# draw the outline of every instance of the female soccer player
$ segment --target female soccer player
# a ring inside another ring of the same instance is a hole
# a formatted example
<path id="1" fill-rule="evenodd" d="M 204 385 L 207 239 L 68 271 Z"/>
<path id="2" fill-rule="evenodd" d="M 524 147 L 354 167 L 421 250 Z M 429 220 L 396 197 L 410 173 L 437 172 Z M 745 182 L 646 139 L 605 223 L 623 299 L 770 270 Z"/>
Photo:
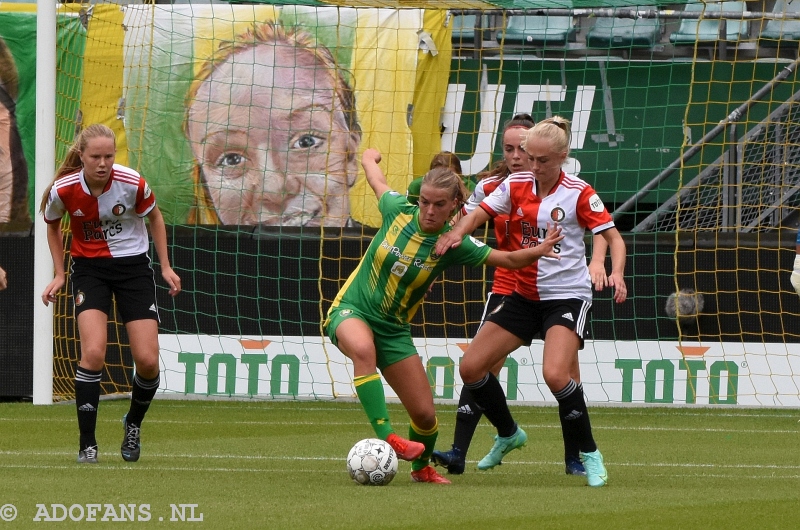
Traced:
<path id="1" fill-rule="evenodd" d="M 56 275 L 41 295 L 44 305 L 55 302 L 58 291 L 65 285 L 64 254 L 61 221 L 64 214 L 69 213 L 72 238 L 70 251 L 72 259 L 71 280 L 81 351 L 75 382 L 77 414 L 80 433 L 78 463 L 98 463 L 98 447 L 95 434 L 101 379 L 107 344 L 107 322 L 113 296 L 127 330 L 136 371 L 133 379 L 130 409 L 123 419 L 124 432 L 121 453 L 124 460 L 135 463 L 140 457 L 140 425 L 159 386 L 158 314 L 154 276 L 148 252 L 149 242 L 144 217 L 148 218 L 155 248 L 170 295 L 176 296 L 181 290 L 180 279 L 170 266 L 165 225 L 153 193 L 143 178 L 134 170 L 114 163 L 116 150 L 115 135 L 111 129 L 100 123 L 89 126 L 79 134 L 51 184 L 43 195 L 40 209 L 48 226 L 47 237 Z"/>
<path id="2" fill-rule="evenodd" d="M 433 280 L 450 265 L 487 265 L 515 269 L 525 267 L 542 257 L 558 258 L 553 249 L 562 239 L 559 228 L 554 227 L 538 240 L 539 244 L 516 252 L 495 251 L 469 236 L 463 236 L 463 245 L 442 257 L 432 252 L 437 240 L 451 228 L 448 221 L 466 199 L 466 191 L 460 177 L 448 168 L 437 168 L 426 173 L 420 192 L 419 206 L 411 205 L 404 196 L 391 190 L 379 166 L 381 155 L 377 150 L 369 149 L 361 156 L 366 178 L 378 198 L 383 222 L 363 258 L 335 299 L 322 327 L 331 340 L 353 363 L 356 392 L 377 436 L 390 444 L 401 459 L 412 461 L 412 481 L 449 484 L 428 464 L 438 433 L 438 425 L 430 385 L 412 340 L 409 323 Z M 395 434 L 389 420 L 381 378 L 378 368 L 410 414 L 409 441 Z"/>
<path id="3" fill-rule="evenodd" d="M 566 437 L 577 440 L 589 486 L 603 486 L 608 482 L 602 456 L 595 443 L 582 390 L 570 374 L 588 329 L 587 324 L 592 297 L 592 282 L 585 259 L 584 233 L 587 228 L 602 236 L 611 250 L 612 273 L 607 282 L 616 289 L 615 298 L 619 303 L 627 295 L 624 281 L 625 245 L 608 212 L 592 187 L 579 178 L 565 175 L 561 168 L 568 155 L 571 131 L 567 120 L 554 116 L 532 127 L 521 144 L 528 155 L 531 172 L 512 175 L 436 244 L 436 252 L 442 254 L 461 245 L 460 238 L 496 215 L 508 215 L 508 233 L 512 243 L 524 248 L 537 242 L 532 239 L 546 235 L 548 223 L 557 222 L 563 231 L 564 239 L 553 249 L 562 257 L 558 263 L 543 261 L 517 273 L 515 290 L 487 319 L 466 351 L 459 368 L 464 385 L 498 431 L 493 448 L 478 464 L 478 469 L 489 469 L 497 465 L 508 452 L 525 445 L 528 435 L 513 421 L 502 388 L 490 369 L 520 346 L 530 345 L 537 332 L 544 336 L 543 377 L 559 403 L 559 414 Z"/>
<path id="4" fill-rule="evenodd" d="M 521 145 L 525 132 L 535 125 L 534 119 L 528 114 L 522 113 L 514 116 L 503 125 L 503 159 L 489 171 L 479 175 L 479 181 L 474 191 L 462 209 L 463 216 L 469 214 L 511 174 L 528 170 L 528 157 Z M 476 428 L 482 416 L 481 410 L 475 403 L 468 388 L 462 388 L 456 415 L 456 423 L 452 448 L 448 451 L 434 451 L 431 458 L 434 464 L 443 466 L 452 474 L 464 473 L 466 455 Z M 513 292 L 516 281 L 514 271 L 497 268 L 494 273 L 491 291 L 488 295 L 481 322 L 502 302 L 503 298 Z M 602 290 L 606 282 L 604 262 L 607 246 L 601 236 L 595 236 L 595 252 L 589 265 L 590 274 L 597 290 Z M 569 437 L 569 433 L 562 428 L 565 452 L 565 472 L 569 475 L 585 476 L 585 469 L 580 459 L 577 441 Z M 494 218 L 495 239 L 499 250 L 515 250 L 508 239 L 506 223 L 508 216 L 499 215 Z M 576 356 L 570 371 L 572 377 L 581 389 L 579 364 Z M 491 369 L 496 378 L 504 364 L 503 359 Z"/>
<path id="5" fill-rule="evenodd" d="M 461 213 L 466 216 L 479 205 L 481 201 L 511 174 L 528 170 L 528 158 L 521 146 L 522 134 L 536 124 L 530 114 L 519 114 L 514 116 L 503 125 L 503 159 L 487 172 L 478 175 L 479 180 L 473 192 L 463 207 Z M 452 448 L 448 451 L 434 451 L 431 458 L 434 464 L 443 466 L 452 474 L 460 474 L 464 472 L 466 455 L 476 428 L 482 416 L 481 410 L 476 405 L 468 388 L 463 387 L 460 396 L 456 416 L 456 423 Z M 512 294 L 515 284 L 515 272 L 498 267 L 493 274 L 492 291 L 488 294 L 481 322 L 497 307 L 505 296 Z M 506 216 L 499 216 L 493 220 L 497 248 L 501 250 L 512 250 L 508 244 L 505 227 Z M 505 363 L 503 358 L 491 371 L 497 376 Z"/>

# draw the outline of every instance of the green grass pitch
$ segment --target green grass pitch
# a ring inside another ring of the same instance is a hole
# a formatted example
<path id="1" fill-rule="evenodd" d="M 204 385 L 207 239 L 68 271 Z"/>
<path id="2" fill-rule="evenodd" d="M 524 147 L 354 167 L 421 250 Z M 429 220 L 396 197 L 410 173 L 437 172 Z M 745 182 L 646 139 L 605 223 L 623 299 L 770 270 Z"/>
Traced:
<path id="1" fill-rule="evenodd" d="M 564 475 L 561 434 L 555 407 L 514 407 L 512 413 L 529 434 L 528 446 L 507 456 L 502 467 L 479 473 L 474 464 L 490 449 L 494 430 L 483 420 L 468 456 L 467 473 L 451 477 L 451 486 L 411 483 L 409 463 L 401 462 L 398 476 L 386 488 L 354 485 L 345 471 L 345 456 L 354 442 L 374 435 L 357 402 L 284 402 L 184 401 L 156 399 L 142 428 L 142 457 L 138 463 L 124 463 L 119 454 L 126 401 L 101 401 L 98 429 L 100 465 L 76 465 L 77 433 L 74 405 L 35 406 L 23 403 L 0 403 L 0 517 L 17 512 L 14 521 L 0 521 L 0 529 L 47 528 L 84 528 L 343 529 L 366 528 L 428 529 L 607 528 L 797 528 L 800 503 L 800 410 L 792 409 L 676 408 L 632 408 L 590 407 L 596 440 L 605 458 L 610 478 L 607 488 L 587 488 L 584 479 Z M 455 405 L 438 405 L 440 424 L 439 448 L 448 448 L 453 434 Z M 409 420 L 401 407 L 393 404 L 389 407 L 396 430 L 406 435 Z M 100 504 L 92 518 L 88 515 L 91 504 Z M 43 521 L 63 516 L 62 521 Z"/>

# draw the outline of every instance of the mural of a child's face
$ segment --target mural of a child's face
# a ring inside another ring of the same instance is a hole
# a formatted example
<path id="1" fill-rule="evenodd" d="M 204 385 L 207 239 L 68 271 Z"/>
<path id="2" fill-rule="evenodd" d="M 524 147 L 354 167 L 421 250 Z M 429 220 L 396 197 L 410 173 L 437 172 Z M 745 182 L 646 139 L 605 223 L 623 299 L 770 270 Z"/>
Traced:
<path id="1" fill-rule="evenodd" d="M 195 158 L 199 163 L 211 199 L 222 224 L 258 224 L 292 226 L 344 226 L 349 218 L 348 190 L 353 185 L 357 170 L 356 155 L 361 134 L 350 131 L 334 81 L 335 73 L 321 64 L 311 52 L 288 44 L 261 43 L 238 51 L 216 66 L 213 72 L 199 87 L 187 115 L 187 134 Z"/>
<path id="2" fill-rule="evenodd" d="M 11 217 L 13 197 L 13 167 L 10 146 L 11 145 L 10 136 L 12 125 L 12 120 L 11 113 L 2 105 L 0 105 L 0 223 L 5 223 L 10 221 Z"/>

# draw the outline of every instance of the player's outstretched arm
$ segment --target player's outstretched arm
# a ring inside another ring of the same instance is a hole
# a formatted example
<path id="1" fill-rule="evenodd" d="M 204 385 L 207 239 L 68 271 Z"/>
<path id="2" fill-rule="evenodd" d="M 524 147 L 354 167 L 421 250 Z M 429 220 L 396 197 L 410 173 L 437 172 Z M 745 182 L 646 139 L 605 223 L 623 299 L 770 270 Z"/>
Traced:
<path id="1" fill-rule="evenodd" d="M 373 190 L 378 200 L 387 191 L 391 190 L 384 174 L 378 165 L 382 158 L 380 152 L 374 148 L 369 148 L 362 154 L 362 166 L 364 169 L 366 178 L 368 183 Z"/>
<path id="2" fill-rule="evenodd" d="M 555 252 L 554 246 L 563 239 L 562 230 L 558 225 L 548 225 L 546 231 L 546 237 L 538 245 L 519 250 L 508 252 L 493 250 L 489 255 L 485 263 L 490 266 L 506 268 L 507 269 L 518 269 L 523 268 L 543 257 L 547 257 L 556 259 L 560 259 L 559 254 Z"/>
<path id="3" fill-rule="evenodd" d="M 436 243 L 435 252 L 440 255 L 445 254 L 449 249 L 458 247 L 465 235 L 473 233 L 476 228 L 484 224 L 490 219 L 490 215 L 479 206 L 467 215 L 461 218 L 451 230 L 440 236 Z"/>

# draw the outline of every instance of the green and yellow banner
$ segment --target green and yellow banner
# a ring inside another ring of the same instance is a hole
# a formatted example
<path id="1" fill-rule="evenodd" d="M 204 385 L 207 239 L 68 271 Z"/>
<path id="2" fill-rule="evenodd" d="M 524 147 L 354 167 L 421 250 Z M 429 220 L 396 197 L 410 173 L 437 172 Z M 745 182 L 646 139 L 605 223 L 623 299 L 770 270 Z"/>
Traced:
<path id="1" fill-rule="evenodd" d="M 34 195 L 35 176 L 34 171 L 36 104 L 36 42 L 37 26 L 35 5 L 3 3 L 0 9 L 0 231 L 5 232 L 29 230 L 38 202 Z M 57 122 L 58 133 L 71 142 L 73 133 L 69 118 L 77 112 L 80 100 L 80 85 L 74 81 L 80 79 L 86 32 L 79 17 L 63 14 L 57 18 L 57 41 L 59 69 L 57 75 L 57 110 L 60 117 Z"/>

